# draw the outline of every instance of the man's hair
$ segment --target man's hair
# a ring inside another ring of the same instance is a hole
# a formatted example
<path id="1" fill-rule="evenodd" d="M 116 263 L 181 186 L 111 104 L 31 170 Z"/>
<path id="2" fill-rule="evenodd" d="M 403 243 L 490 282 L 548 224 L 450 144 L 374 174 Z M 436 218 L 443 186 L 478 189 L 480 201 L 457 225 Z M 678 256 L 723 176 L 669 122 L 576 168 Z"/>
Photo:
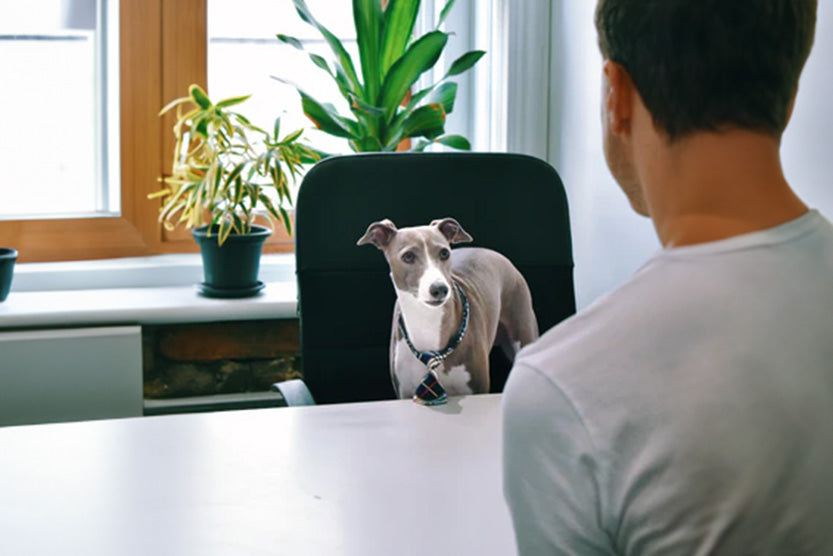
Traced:
<path id="1" fill-rule="evenodd" d="M 671 140 L 698 131 L 715 131 L 731 128 L 750 129 L 780 137 L 786 125 L 800 75 L 813 43 L 816 19 L 817 0 L 599 0 L 596 12 L 596 24 L 602 56 L 625 67 L 657 127 L 666 132 Z"/>

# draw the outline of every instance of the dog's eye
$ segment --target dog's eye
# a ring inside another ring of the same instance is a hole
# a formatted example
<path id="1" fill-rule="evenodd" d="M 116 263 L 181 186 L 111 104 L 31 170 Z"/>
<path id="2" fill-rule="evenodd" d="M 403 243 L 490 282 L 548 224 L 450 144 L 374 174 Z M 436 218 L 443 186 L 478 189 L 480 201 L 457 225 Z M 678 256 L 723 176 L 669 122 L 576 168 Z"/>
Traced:
<path id="1" fill-rule="evenodd" d="M 439 255 L 440 260 L 444 261 L 449 259 L 450 255 L 450 251 L 448 249 L 444 248 L 440 250 Z"/>
<path id="2" fill-rule="evenodd" d="M 416 257 L 414 253 L 409 251 L 404 253 L 401 257 L 402 261 L 407 264 L 411 264 L 415 262 Z"/>

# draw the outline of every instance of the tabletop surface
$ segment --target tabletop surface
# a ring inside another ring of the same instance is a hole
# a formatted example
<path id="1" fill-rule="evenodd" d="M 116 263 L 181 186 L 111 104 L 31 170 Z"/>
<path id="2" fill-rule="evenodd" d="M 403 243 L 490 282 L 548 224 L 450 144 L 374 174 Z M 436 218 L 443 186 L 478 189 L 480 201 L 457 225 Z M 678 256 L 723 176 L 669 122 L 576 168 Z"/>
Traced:
<path id="1" fill-rule="evenodd" d="M 0 428 L 0 554 L 171 555 L 269 554 L 290 555 L 502 555 L 515 553 L 510 518 L 502 497 L 500 467 L 500 395 L 452 397 L 447 405 L 431 408 L 404 401 L 267 409 L 32 426 Z"/>

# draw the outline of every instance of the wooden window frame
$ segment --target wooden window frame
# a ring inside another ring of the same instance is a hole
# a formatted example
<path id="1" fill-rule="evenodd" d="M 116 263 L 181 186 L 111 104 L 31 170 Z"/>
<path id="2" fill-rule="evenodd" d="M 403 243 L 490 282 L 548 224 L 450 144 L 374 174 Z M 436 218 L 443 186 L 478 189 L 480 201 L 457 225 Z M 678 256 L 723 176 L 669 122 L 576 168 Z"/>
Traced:
<path id="1" fill-rule="evenodd" d="M 172 114 L 160 119 L 158 112 L 168 101 L 184 95 L 191 82 L 205 87 L 207 80 L 207 0 L 119 0 L 120 85 L 121 215 L 117 217 L 18 220 L 0 221 L 0 236 L 4 245 L 17 248 L 20 262 L 76 260 L 142 256 L 161 253 L 196 252 L 198 248 L 186 229 L 167 233 L 158 222 L 159 201 L 151 201 L 146 196 L 159 188 L 159 177 L 168 170 L 173 147 Z M 265 252 L 285 252 L 294 250 L 294 242 L 279 225 L 267 243 Z"/>

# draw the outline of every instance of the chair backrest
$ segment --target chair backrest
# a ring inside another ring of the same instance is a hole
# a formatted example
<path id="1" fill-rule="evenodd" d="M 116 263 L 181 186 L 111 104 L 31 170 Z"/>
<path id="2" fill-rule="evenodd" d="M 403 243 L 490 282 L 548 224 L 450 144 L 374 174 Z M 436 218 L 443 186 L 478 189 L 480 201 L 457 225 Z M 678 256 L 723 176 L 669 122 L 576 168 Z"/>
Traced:
<path id="1" fill-rule="evenodd" d="M 384 255 L 370 246 L 355 246 L 370 223 L 389 217 L 398 227 L 428 224 L 431 220 L 448 216 L 456 218 L 475 241 L 471 245 L 491 248 L 507 256 L 523 274 L 531 290 L 534 308 L 541 333 L 575 312 L 571 239 L 566 195 L 558 174 L 546 162 L 524 155 L 497 153 L 375 153 L 334 157 L 321 161 L 307 173 L 300 188 L 296 208 L 296 253 L 303 376 L 319 403 L 388 399 L 394 397 L 389 371 L 389 344 L 395 296 Z M 494 391 L 501 390 L 508 366 L 492 371 Z"/>

